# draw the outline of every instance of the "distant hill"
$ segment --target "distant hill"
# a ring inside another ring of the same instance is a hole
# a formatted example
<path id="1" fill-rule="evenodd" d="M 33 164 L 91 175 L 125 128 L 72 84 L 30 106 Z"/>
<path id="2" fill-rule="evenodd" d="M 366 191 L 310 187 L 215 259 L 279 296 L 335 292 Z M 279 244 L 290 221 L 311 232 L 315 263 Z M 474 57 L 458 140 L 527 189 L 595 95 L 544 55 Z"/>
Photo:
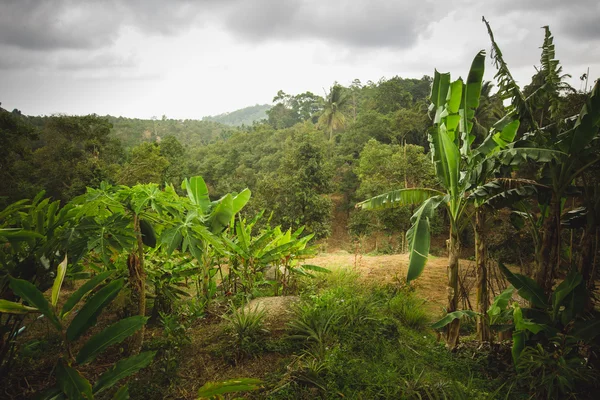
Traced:
<path id="1" fill-rule="evenodd" d="M 203 121 L 212 121 L 221 123 L 226 125 L 235 126 L 247 125 L 248 126 L 253 124 L 253 122 L 268 118 L 266 113 L 272 106 L 267 104 L 257 105 L 246 107 L 235 111 L 213 116 L 208 116 L 203 118 Z"/>

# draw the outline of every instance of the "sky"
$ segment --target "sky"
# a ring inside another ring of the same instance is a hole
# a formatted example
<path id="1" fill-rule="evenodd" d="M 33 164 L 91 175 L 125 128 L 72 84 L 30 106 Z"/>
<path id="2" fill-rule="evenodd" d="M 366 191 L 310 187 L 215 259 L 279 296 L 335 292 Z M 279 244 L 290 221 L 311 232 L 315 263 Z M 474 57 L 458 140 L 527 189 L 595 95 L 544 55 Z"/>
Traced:
<path id="1" fill-rule="evenodd" d="M 485 80 L 493 80 L 495 69 L 489 60 L 490 42 L 482 16 L 489 20 L 496 39 L 515 78 L 521 86 L 528 83 L 539 61 L 544 32 L 542 26 L 549 25 L 555 38 L 556 54 L 565 72 L 573 75 L 568 81 L 576 90 L 581 88 L 580 76 L 589 68 L 590 85 L 600 74 L 600 0 L 449 0 L 436 2 L 428 0 L 199 0 L 0 0 L 0 101 L 6 110 L 18 109 L 28 115 L 72 114 L 83 115 L 92 113 L 141 118 L 162 117 L 181 119 L 198 119 L 256 104 L 270 103 L 279 89 L 293 95 L 307 91 L 322 95 L 335 81 L 347 86 L 355 79 L 378 82 L 383 77 L 419 78 L 425 75 L 433 75 L 434 69 L 466 77 L 471 60 L 480 49 L 488 52 Z"/>

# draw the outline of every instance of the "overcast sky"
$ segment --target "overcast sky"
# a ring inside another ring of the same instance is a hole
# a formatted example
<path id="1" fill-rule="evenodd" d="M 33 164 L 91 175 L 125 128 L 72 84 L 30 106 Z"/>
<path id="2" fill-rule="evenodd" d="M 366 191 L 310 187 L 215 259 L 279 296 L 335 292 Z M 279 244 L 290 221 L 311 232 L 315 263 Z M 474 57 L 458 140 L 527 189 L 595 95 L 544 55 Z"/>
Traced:
<path id="1" fill-rule="evenodd" d="M 472 58 L 481 48 L 489 52 L 490 46 L 482 15 L 490 21 L 496 38 L 515 77 L 522 85 L 527 83 L 538 65 L 544 25 L 549 25 L 555 37 L 557 55 L 575 88 L 580 89 L 580 75 L 590 68 L 590 83 L 600 75 L 600 0 L 447 0 L 442 2 L 406 0 L 162 0 L 0 0 L 0 101 L 7 110 L 17 108 L 29 115 L 61 113 L 74 114 L 96 113 L 145 118 L 166 115 L 170 118 L 199 118 L 261 103 L 270 103 L 279 89 L 294 95 L 309 90 L 321 95 L 335 80 L 346 86 L 354 79 L 378 81 L 381 77 L 419 77 L 433 74 L 434 69 L 452 72 L 453 76 L 466 75 Z M 485 79 L 492 79 L 495 71 L 488 61 Z"/>

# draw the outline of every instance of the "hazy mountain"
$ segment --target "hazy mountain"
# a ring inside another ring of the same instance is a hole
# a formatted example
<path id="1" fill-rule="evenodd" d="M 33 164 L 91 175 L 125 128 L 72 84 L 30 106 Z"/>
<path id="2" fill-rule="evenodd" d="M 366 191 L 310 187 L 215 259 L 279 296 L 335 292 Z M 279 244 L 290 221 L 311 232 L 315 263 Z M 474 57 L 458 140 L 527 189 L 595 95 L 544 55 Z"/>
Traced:
<path id="1" fill-rule="evenodd" d="M 270 109 L 273 106 L 266 104 L 260 105 L 256 105 L 247 107 L 230 112 L 217 115 L 204 117 L 202 121 L 213 121 L 232 126 L 252 125 L 254 121 L 259 121 L 267 118 L 266 111 Z"/>

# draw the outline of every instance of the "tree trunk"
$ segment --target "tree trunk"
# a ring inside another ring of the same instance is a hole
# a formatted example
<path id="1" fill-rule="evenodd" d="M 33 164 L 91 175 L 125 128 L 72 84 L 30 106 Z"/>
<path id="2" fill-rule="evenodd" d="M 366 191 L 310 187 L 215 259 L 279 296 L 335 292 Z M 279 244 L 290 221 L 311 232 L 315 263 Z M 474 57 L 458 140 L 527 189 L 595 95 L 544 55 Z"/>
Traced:
<path id="1" fill-rule="evenodd" d="M 451 226 L 449 249 L 448 280 L 448 285 L 447 289 L 448 297 L 448 303 L 447 312 L 450 313 L 458 310 L 458 299 L 459 295 L 458 284 L 459 252 L 459 240 L 458 235 Z M 460 325 L 460 319 L 456 319 L 447 326 L 446 339 L 448 348 L 453 349 L 458 345 Z"/>
<path id="2" fill-rule="evenodd" d="M 595 220 L 593 215 L 588 215 L 588 222 L 582 236 L 580 244 L 580 253 L 577 267 L 583 278 L 585 286 L 588 291 L 586 302 L 586 311 L 592 311 L 594 307 L 592 293 L 594 289 L 594 270 L 593 272 L 596 241 L 596 233 Z M 589 214 L 594 214 L 590 212 Z"/>
<path id="3" fill-rule="evenodd" d="M 549 208 L 549 213 L 544 222 L 542 228 L 541 243 L 537 257 L 537 263 L 535 277 L 537 284 L 543 289 L 545 294 L 549 296 L 552 290 L 554 274 L 558 264 L 560 252 L 560 212 L 561 208 L 559 195 L 553 193 Z"/>
<path id="4" fill-rule="evenodd" d="M 131 290 L 131 301 L 135 308 L 135 314 L 145 316 L 146 307 L 145 288 L 145 282 L 144 257 L 142 237 L 139 222 L 139 217 L 134 214 L 134 228 L 137 238 L 137 251 L 130 254 L 128 259 L 129 283 Z M 129 339 L 129 354 L 136 354 L 140 352 L 143 342 L 145 325 Z"/>
<path id="5" fill-rule="evenodd" d="M 490 332 L 489 319 L 487 312 L 489 304 L 488 280 L 485 227 L 485 214 L 482 208 L 478 207 L 475 215 L 476 219 L 475 226 L 476 270 L 477 294 L 477 310 L 481 315 L 477 317 L 477 336 L 480 341 L 490 341 Z"/>

